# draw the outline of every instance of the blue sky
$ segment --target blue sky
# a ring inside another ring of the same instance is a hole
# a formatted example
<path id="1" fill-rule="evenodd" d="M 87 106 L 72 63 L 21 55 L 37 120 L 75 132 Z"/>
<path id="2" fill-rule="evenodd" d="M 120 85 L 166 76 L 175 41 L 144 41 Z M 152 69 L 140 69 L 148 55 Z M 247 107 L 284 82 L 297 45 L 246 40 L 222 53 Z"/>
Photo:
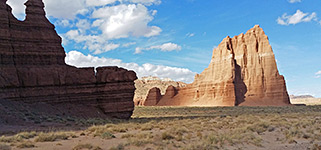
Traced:
<path id="1" fill-rule="evenodd" d="M 321 66 L 320 62 L 321 50 L 321 0 L 216 0 L 110 0 L 44 0 L 47 14 L 51 22 L 56 25 L 56 30 L 63 39 L 63 44 L 67 54 L 66 62 L 80 67 L 91 66 L 117 65 L 136 71 L 139 77 L 151 75 L 163 78 L 167 77 L 186 82 L 192 82 L 195 74 L 200 73 L 209 65 L 213 49 L 227 36 L 234 36 L 245 32 L 257 24 L 261 26 L 269 38 L 276 57 L 280 73 L 285 76 L 289 93 L 297 95 L 308 94 L 321 97 Z M 24 19 L 24 8 L 23 3 L 27 0 L 8 0 L 16 17 L 22 20 Z"/>

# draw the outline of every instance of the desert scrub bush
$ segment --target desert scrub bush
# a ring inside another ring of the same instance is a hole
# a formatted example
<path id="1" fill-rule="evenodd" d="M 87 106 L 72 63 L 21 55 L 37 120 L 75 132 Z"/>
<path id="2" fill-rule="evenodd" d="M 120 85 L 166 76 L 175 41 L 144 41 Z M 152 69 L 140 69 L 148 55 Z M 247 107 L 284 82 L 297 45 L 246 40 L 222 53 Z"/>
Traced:
<path id="1" fill-rule="evenodd" d="M 133 134 L 124 134 L 120 137 L 123 138 L 131 138 L 136 136 Z"/>
<path id="2" fill-rule="evenodd" d="M 1 136 L 0 138 L 0 142 L 7 143 L 11 143 L 22 142 L 23 140 L 23 138 L 19 136 L 15 135 L 16 136 L 7 136 L 9 137 L 5 136 Z"/>
<path id="3" fill-rule="evenodd" d="M 231 143 L 232 143 L 232 139 L 228 136 L 225 134 L 219 134 L 216 133 L 208 135 L 206 139 L 208 143 L 212 144 L 213 145 L 220 145 L 222 147 L 226 142 Z"/>
<path id="4" fill-rule="evenodd" d="M 109 132 L 105 132 L 103 133 L 99 136 L 103 139 L 109 139 L 116 138 L 116 136 Z"/>
<path id="5" fill-rule="evenodd" d="M 23 132 L 19 133 L 15 136 L 20 137 L 23 139 L 30 139 L 36 137 L 39 133 L 32 131 L 34 132 Z"/>
<path id="6" fill-rule="evenodd" d="M 155 127 L 153 125 L 149 123 L 146 123 L 142 125 L 140 129 L 142 130 L 140 131 L 148 131 L 153 129 Z"/>
<path id="7" fill-rule="evenodd" d="M 59 132 L 55 133 L 51 132 L 52 133 L 41 133 L 35 138 L 35 142 L 53 142 L 59 140 L 68 140 L 68 138 L 73 136 L 75 134 L 71 133 L 63 132 Z"/>
<path id="8" fill-rule="evenodd" d="M 33 143 L 30 141 L 25 141 L 27 142 L 23 142 L 17 145 L 17 148 L 23 149 L 24 148 L 34 148 L 35 147 L 34 143 Z"/>
<path id="9" fill-rule="evenodd" d="M 131 134 L 124 134 L 122 138 L 127 138 L 128 144 L 140 147 L 141 146 L 143 146 L 147 144 L 151 144 L 154 143 L 154 139 L 155 141 L 153 134 L 152 136 L 152 132 L 150 132 L 148 133 Z"/>
<path id="10" fill-rule="evenodd" d="M 263 133 L 267 131 L 270 125 L 268 124 L 270 123 L 264 122 L 259 122 L 257 123 L 256 123 L 247 127 L 247 129 L 253 132 L 255 132 L 259 134 Z"/>
<path id="11" fill-rule="evenodd" d="M 161 136 L 161 139 L 164 140 L 170 140 L 175 138 L 176 137 L 171 134 L 167 132 L 163 132 Z"/>
<path id="12" fill-rule="evenodd" d="M 139 147 L 143 146 L 147 144 L 153 144 L 153 140 L 151 139 L 142 139 L 134 138 L 130 138 L 129 140 L 128 138 L 128 143 L 129 145 L 133 145 Z"/>
<path id="13" fill-rule="evenodd" d="M 222 147 L 227 144 L 232 145 L 232 146 L 236 144 L 245 144 L 243 143 L 251 144 L 256 146 L 261 147 L 261 145 L 262 139 L 256 136 L 251 133 L 248 132 L 247 133 L 245 128 L 241 129 L 238 129 L 229 131 L 222 133 L 214 132 L 204 136 L 202 140 L 206 142 L 203 143 L 207 143 L 211 145 Z"/>
<path id="14" fill-rule="evenodd" d="M 124 133 L 128 131 L 128 128 L 119 126 L 115 126 L 110 129 L 113 133 Z"/>
<path id="15" fill-rule="evenodd" d="M 0 150 L 11 150 L 11 147 L 8 145 L 1 143 L 0 144 Z"/>
<path id="16" fill-rule="evenodd" d="M 288 130 L 285 130 L 284 132 L 286 139 L 287 140 L 291 140 L 295 138 L 300 138 L 303 134 L 303 132 L 296 128 L 292 128 Z"/>
<path id="17" fill-rule="evenodd" d="M 99 136 L 105 132 L 116 133 L 124 133 L 128 131 L 128 128 L 126 127 L 124 127 L 121 125 L 107 124 L 103 126 L 95 126 L 95 125 L 91 127 L 86 130 L 87 131 L 91 133 L 94 133 L 94 136 Z"/>
<path id="18" fill-rule="evenodd" d="M 74 146 L 72 150 L 81 150 L 85 149 L 92 150 L 101 150 L 103 149 L 97 146 L 94 146 L 90 144 L 79 144 L 75 146 L 75 148 Z"/>

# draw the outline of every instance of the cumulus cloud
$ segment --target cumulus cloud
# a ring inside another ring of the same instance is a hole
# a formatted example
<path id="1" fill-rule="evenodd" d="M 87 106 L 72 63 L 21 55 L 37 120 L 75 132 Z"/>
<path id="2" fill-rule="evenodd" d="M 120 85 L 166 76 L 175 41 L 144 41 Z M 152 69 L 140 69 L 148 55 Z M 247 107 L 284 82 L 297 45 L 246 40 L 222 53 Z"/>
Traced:
<path id="1" fill-rule="evenodd" d="M 117 59 L 107 58 L 101 57 L 97 57 L 90 55 L 85 55 L 80 52 L 76 51 L 70 51 L 67 55 L 65 59 L 66 63 L 74 66 L 81 67 L 88 67 L 109 66 L 117 66 L 132 70 L 136 72 L 139 78 L 147 76 L 156 76 L 162 78 L 170 78 L 176 81 L 180 81 L 188 83 L 190 83 L 194 80 L 194 76 L 197 74 L 188 69 L 159 65 L 155 65 L 147 63 L 143 64 L 144 65 L 139 65 L 136 63 L 126 63 L 121 60 Z"/>
<path id="2" fill-rule="evenodd" d="M 287 15 L 286 13 L 284 14 L 280 17 L 278 17 L 277 22 L 278 24 L 283 25 L 288 25 L 293 24 L 293 25 L 303 22 L 308 22 L 313 21 L 311 20 L 317 21 L 317 14 L 315 12 L 309 13 L 305 13 L 300 10 L 297 10 L 295 14 L 291 15 Z"/>
<path id="3" fill-rule="evenodd" d="M 116 49 L 121 45 L 110 42 L 121 38 L 136 37 L 150 37 L 159 35 L 162 31 L 161 27 L 149 25 L 157 13 L 157 10 L 150 10 L 145 6 L 161 4 L 161 0 L 76 0 L 78 1 L 70 0 L 43 0 L 45 4 L 45 8 L 48 16 L 56 18 L 55 25 L 71 29 L 62 35 L 63 37 L 64 44 L 76 42 L 76 46 L 80 46 L 84 49 L 88 49 L 95 54 L 99 54 Z M 9 0 L 8 4 L 12 6 L 14 14 L 17 15 L 24 14 L 25 9 L 23 4 L 27 0 Z M 87 20 L 83 17 L 77 16 L 78 14 L 87 15 Z M 124 47 L 128 47 L 129 45 L 124 44 Z"/>
<path id="4" fill-rule="evenodd" d="M 289 3 L 297 3 L 303 1 L 301 0 L 288 0 Z"/>
<path id="5" fill-rule="evenodd" d="M 47 15 L 53 17 L 57 18 L 70 19 L 75 19 L 76 15 L 84 11 L 86 7 L 86 5 L 85 0 L 43 0 L 44 4 L 45 4 L 45 8 Z M 8 0 L 7 2 L 13 9 L 13 14 L 19 18 L 19 19 L 23 19 L 23 16 L 25 16 L 25 8 L 24 3 L 28 0 Z"/>
<path id="6" fill-rule="evenodd" d="M 320 78 L 321 76 L 321 70 L 315 73 L 315 78 Z"/>
<path id="7" fill-rule="evenodd" d="M 71 19 L 75 19 L 75 18 L 77 14 L 81 14 L 83 15 L 88 12 L 89 7 L 103 6 L 107 5 L 112 4 L 118 1 L 121 2 L 126 2 L 138 4 L 142 4 L 148 6 L 153 5 L 157 5 L 161 3 L 161 0 L 43 0 L 44 3 L 46 7 L 45 8 L 47 15 L 53 17 L 58 18 Z M 7 2 L 13 9 L 13 14 L 19 18 L 19 19 L 23 19 L 25 10 L 25 8 L 24 3 L 28 0 L 8 0 Z"/>
<path id="8" fill-rule="evenodd" d="M 79 30 L 70 30 L 63 36 L 65 40 L 72 40 L 76 42 L 77 43 L 84 43 L 83 49 L 87 49 L 91 51 L 95 54 L 99 54 L 113 50 L 119 47 L 120 45 L 121 44 L 117 44 L 111 43 L 105 40 L 102 36 L 98 35 L 87 35 L 81 34 Z"/>
<path id="9" fill-rule="evenodd" d="M 165 44 L 153 46 L 146 48 L 137 47 L 135 50 L 135 54 L 139 54 L 143 52 L 141 51 L 147 51 L 157 49 L 162 51 L 165 52 L 177 50 L 178 51 L 182 49 L 182 47 L 174 43 L 163 43 Z"/>
<path id="10" fill-rule="evenodd" d="M 73 26 L 72 22 L 66 19 L 60 19 L 62 20 L 58 20 L 54 23 L 56 26 L 69 27 L 73 27 Z"/>
<path id="11" fill-rule="evenodd" d="M 103 7 L 96 10 L 92 13 L 92 17 L 97 19 L 94 25 L 99 27 L 105 36 L 109 39 L 126 38 L 130 36 L 135 36 L 137 37 L 142 36 L 149 37 L 159 35 L 162 30 L 156 26 L 150 26 L 147 24 L 155 18 L 151 15 L 155 13 L 149 11 L 144 5 L 140 4 L 122 4 L 114 6 L 107 7 Z"/>

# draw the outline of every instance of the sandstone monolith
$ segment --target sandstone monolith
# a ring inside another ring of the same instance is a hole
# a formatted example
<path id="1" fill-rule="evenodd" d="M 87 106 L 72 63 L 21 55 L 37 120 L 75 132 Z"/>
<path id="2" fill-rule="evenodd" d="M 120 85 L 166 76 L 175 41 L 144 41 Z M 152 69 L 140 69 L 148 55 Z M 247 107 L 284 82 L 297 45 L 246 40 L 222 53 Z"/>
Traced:
<path id="1" fill-rule="evenodd" d="M 283 76 L 279 74 L 276 63 L 274 54 L 270 45 L 268 38 L 260 26 L 256 25 L 245 34 L 241 34 L 232 38 L 227 37 L 220 43 L 218 47 L 214 49 L 212 58 L 209 67 L 204 70 L 201 74 L 196 75 L 193 83 L 186 86 L 187 87 L 176 89 L 177 93 L 174 97 L 164 96 L 161 98 L 157 104 L 159 106 L 282 106 L 290 104 L 289 98 L 286 87 L 285 81 Z"/>

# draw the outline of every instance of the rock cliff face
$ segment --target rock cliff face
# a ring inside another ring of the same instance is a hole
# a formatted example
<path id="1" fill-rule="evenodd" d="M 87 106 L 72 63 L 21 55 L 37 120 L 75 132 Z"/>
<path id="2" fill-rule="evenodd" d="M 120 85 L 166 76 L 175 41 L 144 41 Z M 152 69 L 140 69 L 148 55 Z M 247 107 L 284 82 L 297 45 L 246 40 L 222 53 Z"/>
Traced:
<path id="1" fill-rule="evenodd" d="M 140 106 L 145 105 L 145 103 L 149 90 L 150 90 L 155 87 L 159 89 L 160 90 L 160 94 L 164 95 L 166 91 L 166 89 L 170 86 L 177 88 L 185 87 L 186 85 L 185 83 L 181 82 L 177 82 L 170 79 L 161 79 L 157 77 L 153 77 L 149 76 L 151 77 L 144 77 L 140 79 L 135 80 L 135 85 L 136 89 L 134 98 L 134 102 L 136 106 Z"/>
<path id="2" fill-rule="evenodd" d="M 109 116 L 120 118 L 129 118 L 134 108 L 134 104 L 132 100 L 134 96 L 134 82 L 137 78 L 135 72 L 116 67 L 105 67 L 97 68 L 96 74 L 93 68 L 83 68 L 79 69 L 75 67 L 66 65 L 64 60 L 65 56 L 65 52 L 61 44 L 61 39 L 56 32 L 54 27 L 45 16 L 44 5 L 42 0 L 29 0 L 25 3 L 26 7 L 26 19 L 23 21 L 19 21 L 12 15 L 10 6 L 6 5 L 6 0 L 1 0 L 0 3 L 0 93 L 0 99 L 19 101 L 30 103 L 39 102 L 44 102 L 54 104 L 63 103 L 70 104 L 74 103 L 97 107 Z"/>
<path id="3" fill-rule="evenodd" d="M 267 37 L 262 29 L 257 25 L 245 34 L 241 34 L 232 38 L 226 37 L 213 52 L 213 55 L 209 67 L 200 74 L 195 76 L 195 81 L 184 88 L 177 89 L 177 95 L 170 97 L 163 96 L 156 105 L 163 106 L 170 106 L 174 105 L 185 106 L 281 106 L 290 104 L 289 97 L 286 88 L 284 77 L 279 74 L 273 52 Z"/>

